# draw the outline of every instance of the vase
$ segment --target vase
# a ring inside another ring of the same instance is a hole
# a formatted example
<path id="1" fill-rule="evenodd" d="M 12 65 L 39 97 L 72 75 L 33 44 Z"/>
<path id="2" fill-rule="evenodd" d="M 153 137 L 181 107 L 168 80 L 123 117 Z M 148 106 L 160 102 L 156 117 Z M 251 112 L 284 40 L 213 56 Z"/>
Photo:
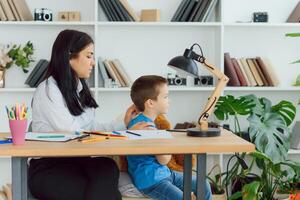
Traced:
<path id="1" fill-rule="evenodd" d="M 5 86 L 5 75 L 6 69 L 4 67 L 0 66 L 0 88 L 4 88 Z"/>

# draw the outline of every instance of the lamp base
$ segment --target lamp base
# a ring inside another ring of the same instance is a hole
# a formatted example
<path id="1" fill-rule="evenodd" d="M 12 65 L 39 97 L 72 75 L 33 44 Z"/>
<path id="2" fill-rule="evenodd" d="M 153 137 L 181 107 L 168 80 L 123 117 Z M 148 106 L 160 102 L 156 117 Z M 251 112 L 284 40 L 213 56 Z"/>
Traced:
<path id="1" fill-rule="evenodd" d="M 208 128 L 208 130 L 201 130 L 198 128 L 189 128 L 191 129 L 187 129 L 187 136 L 198 137 L 215 137 L 220 136 L 221 130 L 218 128 Z"/>

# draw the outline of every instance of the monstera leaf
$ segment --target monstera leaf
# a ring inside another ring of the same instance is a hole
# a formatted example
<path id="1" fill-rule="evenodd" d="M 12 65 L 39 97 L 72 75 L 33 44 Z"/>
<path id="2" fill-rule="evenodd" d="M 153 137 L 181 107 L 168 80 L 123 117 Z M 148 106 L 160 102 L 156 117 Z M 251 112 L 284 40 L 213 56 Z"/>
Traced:
<path id="1" fill-rule="evenodd" d="M 281 101 L 276 105 L 272 106 L 272 112 L 275 112 L 281 115 L 281 116 L 284 120 L 287 126 L 289 126 L 291 124 L 295 117 L 296 113 L 296 109 L 294 105 L 290 102 L 286 101 Z"/>
<path id="2" fill-rule="evenodd" d="M 236 97 L 229 95 L 225 96 L 221 96 L 216 104 L 214 113 L 219 120 L 226 120 L 228 119 L 230 115 L 246 115 L 250 114 L 252 110 L 251 110 L 255 105 L 250 99 L 246 99 L 245 97 L 234 98 Z"/>
<path id="3" fill-rule="evenodd" d="M 289 142 L 288 138 L 290 133 L 283 119 L 279 114 L 270 112 L 266 112 L 261 117 L 255 114 L 251 114 L 248 118 L 249 123 L 249 132 L 251 140 L 256 146 L 258 150 L 264 153 L 270 158 L 271 158 L 274 163 L 277 163 L 286 159 L 287 154 L 289 147 Z"/>

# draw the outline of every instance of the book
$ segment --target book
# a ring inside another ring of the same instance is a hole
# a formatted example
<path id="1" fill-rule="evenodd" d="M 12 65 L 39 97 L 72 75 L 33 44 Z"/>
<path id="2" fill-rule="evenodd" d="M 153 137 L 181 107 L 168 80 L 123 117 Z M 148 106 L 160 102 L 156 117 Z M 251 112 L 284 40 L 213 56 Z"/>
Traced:
<path id="1" fill-rule="evenodd" d="M 265 77 L 268 84 L 268 86 L 274 86 L 274 84 L 272 80 L 272 78 L 271 78 L 266 66 L 261 58 L 262 57 L 256 57 L 256 60 L 258 64 L 259 65 L 261 70 L 264 75 L 264 77 Z"/>
<path id="2" fill-rule="evenodd" d="M 247 86 L 251 86 L 251 84 L 246 73 L 244 68 L 243 65 L 239 59 L 236 59 L 237 62 L 244 77 L 246 82 Z"/>
<path id="3" fill-rule="evenodd" d="M 112 15 L 109 10 L 105 2 L 103 1 L 105 0 L 98 0 L 99 3 L 105 15 L 109 21 L 113 21 L 113 19 Z"/>
<path id="4" fill-rule="evenodd" d="M 206 10 L 205 10 L 202 20 L 204 22 L 210 21 L 209 20 L 215 8 L 218 1 L 219 0 L 212 0 L 208 3 L 210 4 L 208 5 Z"/>
<path id="5" fill-rule="evenodd" d="M 231 60 L 237 75 L 240 83 L 240 86 L 247 86 L 247 83 L 244 76 L 243 75 L 239 65 L 236 59 L 237 58 L 231 58 Z"/>
<path id="6" fill-rule="evenodd" d="M 112 4 L 111 0 L 104 0 L 104 2 L 108 8 L 108 9 L 111 14 L 113 18 L 113 21 L 121 21 L 121 19 L 114 8 Z"/>
<path id="7" fill-rule="evenodd" d="M 105 61 L 104 59 L 104 63 L 105 67 L 106 68 L 109 75 L 114 82 L 115 80 L 115 82 L 118 86 L 122 86 L 121 85 L 112 67 L 110 62 L 108 62 L 110 61 L 106 59 Z"/>
<path id="8" fill-rule="evenodd" d="M 21 19 L 18 12 L 17 11 L 15 6 L 12 0 L 8 0 L 9 5 L 12 11 L 14 16 L 17 21 L 21 21 Z"/>
<path id="9" fill-rule="evenodd" d="M 267 81 L 260 67 L 255 58 L 251 58 L 251 59 L 253 62 L 262 80 L 264 86 L 270 86 Z"/>
<path id="10" fill-rule="evenodd" d="M 98 86 L 100 87 L 104 87 L 105 85 L 105 80 L 109 79 L 109 77 L 105 68 L 103 61 L 101 57 L 99 57 L 98 60 L 98 72 L 99 70 L 98 75 L 99 73 L 98 78 Z"/>
<path id="11" fill-rule="evenodd" d="M 12 0 L 20 17 L 22 21 L 33 21 L 33 16 L 29 9 L 27 4 L 25 0 Z"/>
<path id="12" fill-rule="evenodd" d="M 182 16 L 180 19 L 181 23 L 182 22 L 188 21 L 190 15 L 195 4 L 197 3 L 196 0 L 191 0 L 189 3 Z"/>
<path id="13" fill-rule="evenodd" d="M 178 7 L 177 8 L 172 18 L 171 17 L 171 21 L 178 21 L 178 16 L 181 11 L 182 10 L 184 5 L 187 1 L 186 0 L 182 0 Z"/>
<path id="14" fill-rule="evenodd" d="M 230 86 L 239 86 L 241 85 L 239 81 L 238 77 L 232 62 L 231 59 L 230 54 L 228 53 L 224 53 L 224 65 L 225 75 L 227 75 L 229 79 L 229 81 L 227 85 Z"/>
<path id="15" fill-rule="evenodd" d="M 300 21 L 300 2 L 298 2 L 296 6 L 291 13 L 286 21 L 286 22 L 291 23 L 299 23 Z"/>
<path id="16" fill-rule="evenodd" d="M 209 7 L 209 6 L 213 6 L 211 5 L 213 2 L 213 0 L 208 0 L 199 18 L 198 19 L 199 22 L 203 22 L 204 20 L 205 13 L 208 11 Z"/>
<path id="17" fill-rule="evenodd" d="M 127 11 L 129 14 L 134 20 L 135 21 L 140 21 L 140 17 L 135 13 L 135 11 L 130 5 L 127 0 L 119 0 L 120 2 Z"/>
<path id="18" fill-rule="evenodd" d="M 45 79 L 49 63 L 46 59 L 46 62 L 43 63 L 41 67 L 42 69 L 40 76 L 37 77 L 37 81 L 34 83 L 33 87 L 36 87 Z"/>
<path id="19" fill-rule="evenodd" d="M 2 7 L 0 3 L 0 20 L 3 21 L 7 21 L 8 20 Z"/>
<path id="20" fill-rule="evenodd" d="M 119 0 L 116 0 L 116 2 L 121 11 L 125 17 L 127 21 L 134 21 L 134 20 L 123 5 L 121 4 Z"/>
<path id="21" fill-rule="evenodd" d="M 125 87 L 126 85 L 123 79 L 118 70 L 115 66 L 113 62 L 113 60 L 109 60 L 109 64 L 111 65 L 112 70 L 113 70 L 115 75 L 119 82 L 121 87 Z"/>
<path id="22" fill-rule="evenodd" d="M 258 86 L 263 86 L 263 82 L 257 70 L 255 65 L 252 60 L 253 59 L 247 58 L 246 59 L 246 60 L 248 64 L 254 78 L 257 83 Z"/>
<path id="23" fill-rule="evenodd" d="M 241 66 L 243 67 L 246 74 L 246 76 L 247 76 L 251 86 L 257 86 L 257 84 L 256 80 L 255 80 L 253 75 L 247 62 L 245 58 L 241 58 L 239 59 L 241 64 L 242 64 Z"/>
<path id="24" fill-rule="evenodd" d="M 198 1 L 192 11 L 191 15 L 189 17 L 188 21 L 191 22 L 192 22 L 195 16 L 201 5 L 203 1 L 204 0 L 198 0 Z"/>
<path id="25" fill-rule="evenodd" d="M 274 85 L 274 86 L 278 86 L 280 83 L 280 82 L 277 75 L 274 70 L 270 61 L 268 58 L 261 58 L 263 61 L 270 76 Z"/>
<path id="26" fill-rule="evenodd" d="M 208 5 L 209 0 L 203 0 L 203 2 L 202 2 L 200 7 L 197 12 L 193 20 L 195 22 L 199 22 L 201 16 L 204 11 L 204 8 L 205 10 L 207 3 Z"/>
<path id="27" fill-rule="evenodd" d="M 10 21 L 14 21 L 16 20 L 11 9 L 9 5 L 8 0 L 0 0 L 0 3 L 9 22 Z"/>
<path id="28" fill-rule="evenodd" d="M 114 59 L 113 62 L 114 64 L 117 68 L 119 72 L 123 78 L 123 80 L 124 80 L 127 87 L 130 87 L 131 86 L 133 82 L 131 78 L 130 77 L 121 63 L 118 59 Z"/>
<path id="29" fill-rule="evenodd" d="M 183 0 L 184 2 L 184 3 L 181 8 L 179 12 L 175 18 L 174 21 L 179 22 L 181 18 L 182 17 L 184 12 L 185 12 L 185 10 L 187 7 L 190 1 L 191 0 Z"/>
<path id="30" fill-rule="evenodd" d="M 32 78 L 38 73 L 36 72 L 40 70 L 40 66 L 41 66 L 44 61 L 45 63 L 45 59 L 40 59 L 32 70 L 31 72 L 25 81 L 25 84 L 29 85 L 29 84 L 32 80 Z"/>
<path id="31" fill-rule="evenodd" d="M 121 10 L 122 9 L 118 6 L 116 1 L 119 1 L 117 0 L 110 0 L 111 3 L 114 9 L 119 17 L 120 21 L 130 21 L 130 19 L 127 19 Z"/>

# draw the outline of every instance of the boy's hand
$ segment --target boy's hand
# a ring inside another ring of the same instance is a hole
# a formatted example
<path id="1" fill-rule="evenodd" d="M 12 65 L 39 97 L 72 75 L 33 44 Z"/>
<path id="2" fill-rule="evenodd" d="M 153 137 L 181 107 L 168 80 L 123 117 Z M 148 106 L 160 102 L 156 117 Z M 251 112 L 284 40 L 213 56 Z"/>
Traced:
<path id="1" fill-rule="evenodd" d="M 133 126 L 129 129 L 131 130 L 151 130 L 155 129 L 153 125 L 153 124 L 145 122 L 139 122 L 137 123 Z"/>
<path id="2" fill-rule="evenodd" d="M 127 110 L 124 118 L 124 122 L 127 128 L 129 121 L 130 123 L 131 119 L 133 119 L 139 112 L 135 105 L 134 104 L 130 106 Z"/>
<path id="3" fill-rule="evenodd" d="M 162 165 L 167 165 L 171 159 L 171 155 L 157 155 L 155 156 L 158 162 Z"/>

